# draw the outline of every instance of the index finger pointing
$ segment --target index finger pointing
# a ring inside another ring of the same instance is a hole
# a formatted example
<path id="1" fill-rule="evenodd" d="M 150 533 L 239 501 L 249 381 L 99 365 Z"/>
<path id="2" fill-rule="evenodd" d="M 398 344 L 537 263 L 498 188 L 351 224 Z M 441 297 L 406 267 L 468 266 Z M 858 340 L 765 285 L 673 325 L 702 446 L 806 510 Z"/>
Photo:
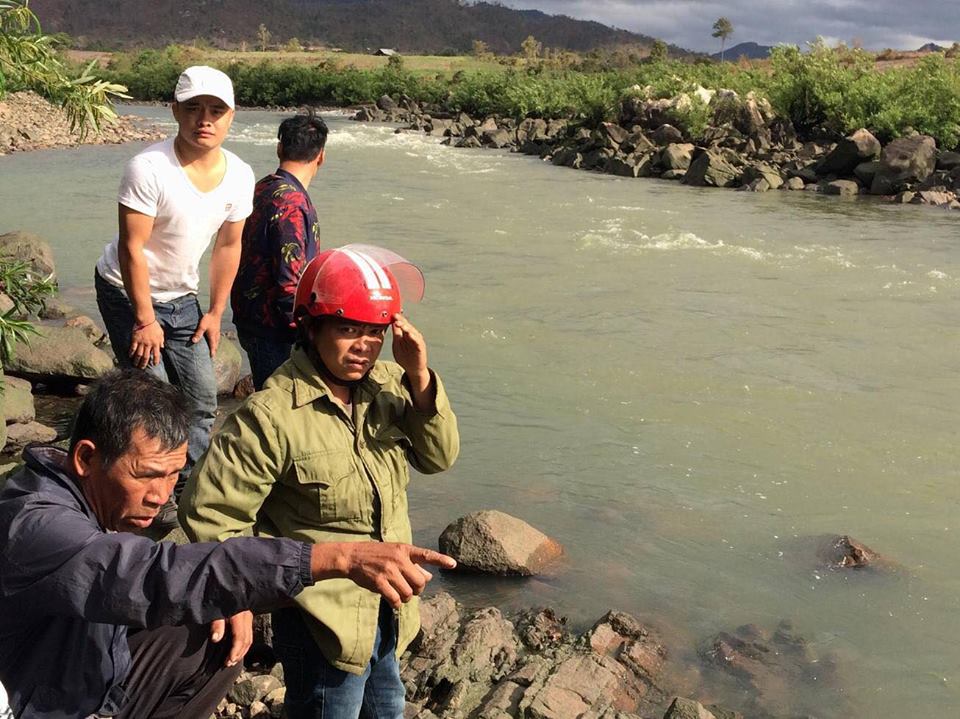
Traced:
<path id="1" fill-rule="evenodd" d="M 447 555 L 428 549 L 417 547 L 411 547 L 410 556 L 411 561 L 420 564 L 429 564 L 438 566 L 444 569 L 452 569 L 456 567 L 457 563 L 455 559 Z"/>

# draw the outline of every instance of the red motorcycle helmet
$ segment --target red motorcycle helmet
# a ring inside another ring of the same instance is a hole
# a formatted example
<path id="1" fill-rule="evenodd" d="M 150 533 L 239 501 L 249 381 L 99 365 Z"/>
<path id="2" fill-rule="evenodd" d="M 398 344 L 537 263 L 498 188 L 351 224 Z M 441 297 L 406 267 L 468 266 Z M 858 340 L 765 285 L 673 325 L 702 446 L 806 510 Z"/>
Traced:
<path id="1" fill-rule="evenodd" d="M 423 275 L 419 268 L 396 253 L 373 245 L 351 244 L 319 253 L 304 269 L 297 287 L 295 299 L 295 316 L 334 316 L 366 324 L 390 324 L 395 314 L 402 311 L 402 302 L 420 302 L 424 289 Z"/>

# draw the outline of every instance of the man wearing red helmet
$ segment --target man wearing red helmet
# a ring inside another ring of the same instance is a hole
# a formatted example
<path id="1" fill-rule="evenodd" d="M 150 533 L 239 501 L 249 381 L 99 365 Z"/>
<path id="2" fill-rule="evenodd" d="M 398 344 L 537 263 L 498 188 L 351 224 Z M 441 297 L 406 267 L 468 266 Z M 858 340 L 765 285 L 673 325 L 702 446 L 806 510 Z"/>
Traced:
<path id="1" fill-rule="evenodd" d="M 457 424 L 439 376 L 428 367 L 426 344 L 420 332 L 400 313 L 402 300 L 413 303 L 422 297 L 423 283 L 419 269 L 393 253 L 371 246 L 352 245 L 319 254 L 304 270 L 295 296 L 300 339 L 289 360 L 227 420 L 184 490 L 180 522 L 194 541 L 222 540 L 248 531 L 311 541 L 362 541 L 411 542 L 406 492 L 410 464 L 425 474 L 450 468 L 460 450 Z M 297 607 L 273 613 L 274 646 L 285 669 L 287 717 L 293 719 L 371 716 L 401 718 L 405 701 L 397 659 L 419 630 L 419 611 L 415 597 L 395 612 L 376 594 L 336 579 L 320 582 L 297 597 Z M 393 328 L 393 363 L 378 360 L 388 328 Z"/>

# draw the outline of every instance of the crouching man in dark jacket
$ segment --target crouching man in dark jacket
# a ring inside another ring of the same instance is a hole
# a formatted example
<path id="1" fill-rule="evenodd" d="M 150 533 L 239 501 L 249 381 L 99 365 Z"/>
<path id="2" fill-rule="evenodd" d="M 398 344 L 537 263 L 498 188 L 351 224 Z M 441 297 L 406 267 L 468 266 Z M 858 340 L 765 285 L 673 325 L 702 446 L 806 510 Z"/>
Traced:
<path id="1" fill-rule="evenodd" d="M 54 447 L 34 447 L 25 452 L 26 466 L 0 491 L 0 680 L 9 694 L 15 718 L 82 719 L 93 717 L 207 719 L 240 672 L 239 659 L 249 644 L 249 637 L 224 638 L 223 619 L 248 609 L 262 612 L 281 605 L 308 585 L 327 578 L 344 577 L 381 594 L 395 607 L 421 591 L 431 576 L 419 564 L 453 567 L 452 558 L 408 545 L 370 542 L 311 544 L 285 539 L 239 537 L 220 543 L 177 545 L 136 535 L 148 527 L 170 494 L 185 461 L 191 411 L 177 388 L 136 369 L 107 375 L 86 397 L 77 417 L 68 452 Z"/>

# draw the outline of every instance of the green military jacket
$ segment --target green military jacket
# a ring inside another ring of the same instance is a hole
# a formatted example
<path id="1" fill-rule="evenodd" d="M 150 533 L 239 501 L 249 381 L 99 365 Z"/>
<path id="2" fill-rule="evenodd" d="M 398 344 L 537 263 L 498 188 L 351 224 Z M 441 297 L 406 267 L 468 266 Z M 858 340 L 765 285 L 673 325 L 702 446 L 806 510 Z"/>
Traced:
<path id="1" fill-rule="evenodd" d="M 436 384 L 435 412 L 427 414 L 415 410 L 402 368 L 393 362 L 377 362 L 355 391 L 351 415 L 334 399 L 303 349 L 295 349 L 290 359 L 224 423 L 190 478 L 180 499 L 181 524 L 193 541 L 219 541 L 243 533 L 287 537 L 308 542 L 377 541 L 411 543 L 406 490 L 409 480 L 408 464 L 427 474 L 449 469 L 460 451 L 457 423 L 438 375 L 433 374 Z M 328 579 L 307 588 L 294 600 L 309 615 L 308 623 L 323 654 L 334 666 L 352 673 L 362 673 L 371 658 L 377 625 L 380 596 L 344 579 Z M 397 654 L 401 654 L 419 630 L 418 602 L 415 597 L 400 609 Z"/>

